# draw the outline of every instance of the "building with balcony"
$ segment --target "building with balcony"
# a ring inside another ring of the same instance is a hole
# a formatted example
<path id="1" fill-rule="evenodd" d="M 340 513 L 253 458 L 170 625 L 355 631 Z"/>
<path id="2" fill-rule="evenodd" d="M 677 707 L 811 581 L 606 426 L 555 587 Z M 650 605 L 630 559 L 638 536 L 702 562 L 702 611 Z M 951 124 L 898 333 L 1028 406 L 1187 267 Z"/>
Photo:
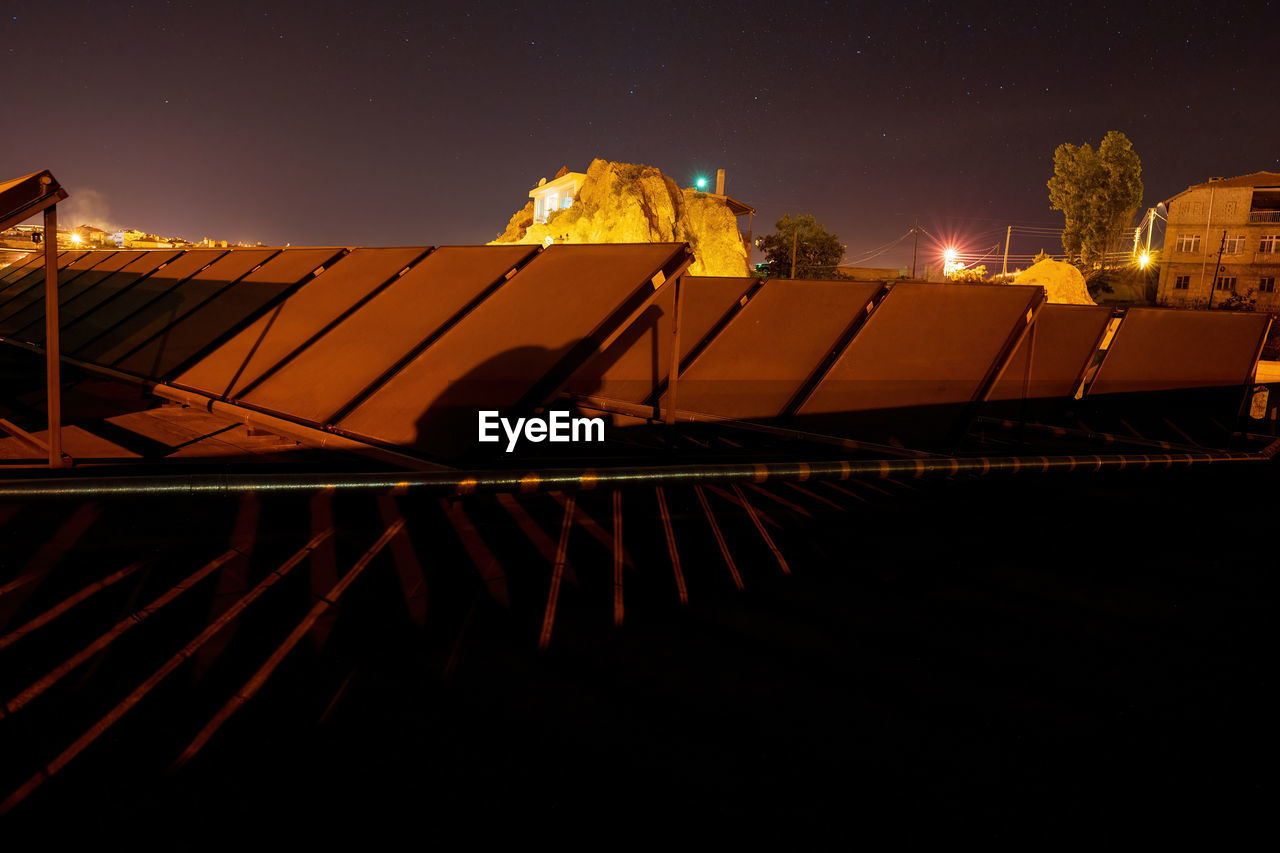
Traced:
<path id="1" fill-rule="evenodd" d="M 1157 296 L 1158 304 L 1189 307 L 1219 305 L 1237 295 L 1243 298 L 1256 298 L 1257 310 L 1280 311 L 1280 295 L 1275 284 L 1280 275 L 1280 173 L 1266 171 L 1230 178 L 1216 178 L 1190 187 L 1166 201 L 1167 221 Z"/>
<path id="2" fill-rule="evenodd" d="M 529 194 L 534 201 L 534 224 L 545 224 L 552 213 L 569 208 L 586 178 L 586 173 L 570 172 L 566 169 L 562 168 L 555 178 L 548 182 L 544 177 Z"/>

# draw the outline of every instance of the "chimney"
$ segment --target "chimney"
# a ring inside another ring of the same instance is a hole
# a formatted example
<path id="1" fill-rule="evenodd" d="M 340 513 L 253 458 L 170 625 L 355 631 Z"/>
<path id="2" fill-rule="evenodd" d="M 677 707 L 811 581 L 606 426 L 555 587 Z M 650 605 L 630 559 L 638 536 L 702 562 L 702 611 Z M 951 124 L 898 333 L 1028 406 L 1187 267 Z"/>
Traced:
<path id="1" fill-rule="evenodd" d="M 724 169 L 717 170 L 716 187 L 716 195 L 724 195 L 725 171 Z"/>
<path id="2" fill-rule="evenodd" d="M 1214 182 L 1221 181 L 1224 179 L 1221 175 L 1217 177 L 1211 177 L 1208 182 Z"/>

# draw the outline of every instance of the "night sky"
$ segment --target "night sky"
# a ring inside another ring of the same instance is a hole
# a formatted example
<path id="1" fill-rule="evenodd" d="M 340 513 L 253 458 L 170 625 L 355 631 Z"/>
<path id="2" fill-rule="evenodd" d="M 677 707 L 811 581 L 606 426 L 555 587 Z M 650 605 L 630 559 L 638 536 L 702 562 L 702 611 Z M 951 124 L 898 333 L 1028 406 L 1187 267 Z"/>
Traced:
<path id="1" fill-rule="evenodd" d="M 916 216 L 927 230 L 975 249 L 1000 243 L 1007 225 L 1058 226 L 1045 186 L 1059 142 L 1096 143 L 1112 128 L 1127 133 L 1142 161 L 1146 206 L 1212 176 L 1280 169 L 1278 3 L 634 3 L 366 3 L 4 2 L 0 50 L 7 124 L 0 153 L 0 179 L 49 168 L 72 194 L 61 217 L 176 236 L 300 244 L 377 245 L 477 243 L 494 239 L 537 181 L 565 165 L 583 171 L 593 157 L 655 165 L 687 187 L 697 175 L 727 169 L 727 193 L 757 207 L 756 234 L 768 231 L 783 212 L 812 213 L 847 244 L 849 262 L 904 234 Z M 891 267 L 909 263 L 911 244 L 907 241 L 867 263 Z M 1022 236 L 1013 251 L 1036 252 L 1047 240 Z"/>

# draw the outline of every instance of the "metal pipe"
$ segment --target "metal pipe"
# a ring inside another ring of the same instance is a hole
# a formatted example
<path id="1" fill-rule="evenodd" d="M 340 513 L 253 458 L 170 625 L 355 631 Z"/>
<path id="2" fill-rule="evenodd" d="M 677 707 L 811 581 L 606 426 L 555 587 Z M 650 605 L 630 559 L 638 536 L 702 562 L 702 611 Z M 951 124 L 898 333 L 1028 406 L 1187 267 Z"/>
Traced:
<path id="1" fill-rule="evenodd" d="M 45 260 L 46 374 L 46 402 L 48 434 L 48 459 L 50 468 L 62 468 L 63 462 L 61 448 L 61 391 L 59 349 L 59 311 L 57 233 L 56 203 L 44 210 Z M 51 178 L 45 178 L 41 182 L 51 182 Z"/>
<path id="2" fill-rule="evenodd" d="M 236 495 L 252 492 L 269 493 L 334 491 L 417 493 L 460 497 L 490 493 L 539 493 L 557 490 L 576 492 L 608 487 L 779 482 L 814 480 L 869 480 L 905 476 L 911 477 L 1066 472 L 1187 467 L 1217 463 L 1266 463 L 1271 461 L 1280 440 L 1259 452 L 1217 451 L 1212 450 L 1143 454 L 1093 454 L 930 458 L 623 467 L 608 469 L 491 470 L 341 474 L 214 475 L 205 474 L 15 480 L 0 483 L 0 501 L 58 497 L 72 499 L 187 495 Z"/>

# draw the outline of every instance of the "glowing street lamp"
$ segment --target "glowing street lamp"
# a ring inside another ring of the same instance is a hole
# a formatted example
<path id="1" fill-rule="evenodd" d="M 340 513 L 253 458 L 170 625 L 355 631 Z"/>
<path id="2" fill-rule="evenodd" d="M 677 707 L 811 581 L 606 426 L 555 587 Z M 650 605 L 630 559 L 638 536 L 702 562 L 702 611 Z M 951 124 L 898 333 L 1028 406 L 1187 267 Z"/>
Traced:
<path id="1" fill-rule="evenodd" d="M 698 190 L 704 190 L 707 184 L 707 178 L 704 176 L 697 176 L 695 183 Z"/>
<path id="2" fill-rule="evenodd" d="M 70 237 L 70 242 L 74 245 L 79 246 L 82 241 L 81 235 L 74 233 L 73 232 Z"/>
<path id="3" fill-rule="evenodd" d="M 963 268 L 963 264 L 957 260 L 958 252 L 954 247 L 947 247 L 943 253 L 944 265 L 944 276 L 949 277 L 954 273 Z"/>
<path id="4" fill-rule="evenodd" d="M 1139 267 L 1144 270 L 1150 262 L 1150 255 L 1146 252 L 1142 252 L 1139 258 Z"/>

